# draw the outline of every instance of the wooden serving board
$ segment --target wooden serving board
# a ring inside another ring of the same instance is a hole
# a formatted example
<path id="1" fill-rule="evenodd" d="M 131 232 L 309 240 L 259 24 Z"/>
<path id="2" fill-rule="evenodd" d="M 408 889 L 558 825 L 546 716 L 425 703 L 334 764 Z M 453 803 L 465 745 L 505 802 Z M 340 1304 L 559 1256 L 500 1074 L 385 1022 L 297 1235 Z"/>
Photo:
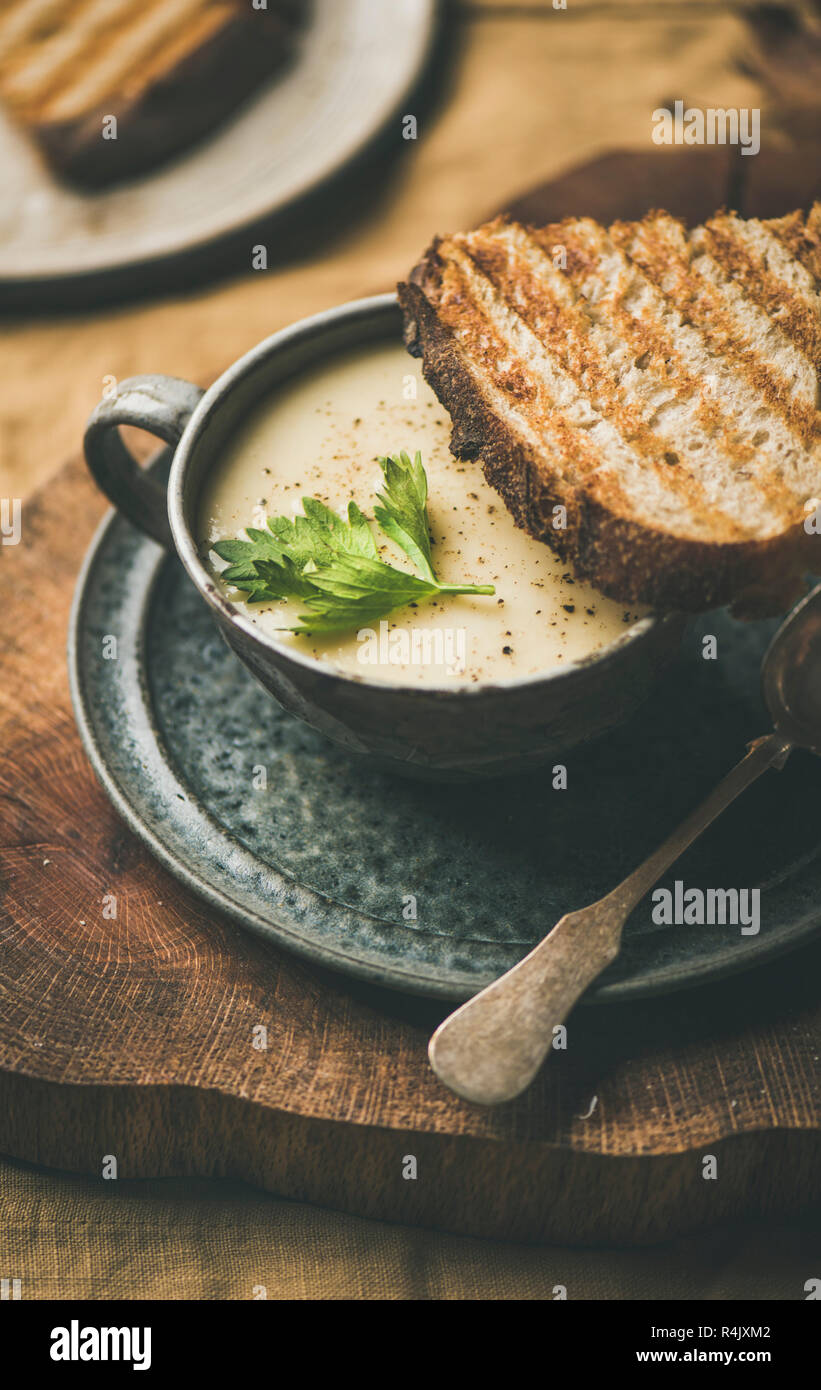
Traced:
<path id="1" fill-rule="evenodd" d="M 493 1236 L 574 1243 L 650 1241 L 750 1211 L 794 1211 L 809 1204 L 821 1155 L 819 944 L 726 985 L 625 1009 L 579 1010 L 570 1022 L 571 1042 L 521 1100 L 493 1112 L 463 1104 L 441 1087 L 426 1065 L 426 1041 L 443 1010 L 437 1005 L 378 992 L 297 961 L 216 918 L 163 871 L 121 823 L 91 773 L 74 726 L 66 682 L 64 641 L 73 584 L 103 504 L 78 460 L 23 508 L 22 543 L 0 553 L 0 747 L 0 1150 L 18 1158 L 97 1175 L 110 1154 L 121 1176 L 234 1174 L 284 1195 L 375 1216 Z M 718 1159 L 717 1180 L 702 1177 L 706 1153 Z M 402 1177 L 408 1154 L 417 1159 L 417 1178 Z M 116 920 L 103 912 L 109 893 L 118 899 Z M 255 1049 L 261 1025 L 267 1030 L 267 1050 Z"/>

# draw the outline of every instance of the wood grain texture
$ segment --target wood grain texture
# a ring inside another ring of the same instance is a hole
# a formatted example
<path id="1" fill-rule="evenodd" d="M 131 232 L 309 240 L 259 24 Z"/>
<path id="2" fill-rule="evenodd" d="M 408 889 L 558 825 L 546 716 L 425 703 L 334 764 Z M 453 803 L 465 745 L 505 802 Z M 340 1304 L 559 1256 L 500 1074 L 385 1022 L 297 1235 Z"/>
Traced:
<path id="1" fill-rule="evenodd" d="M 233 1174 L 283 1194 L 363 1213 L 480 1234 L 570 1242 L 652 1240 L 750 1211 L 797 1210 L 810 1204 L 821 1151 L 819 945 L 722 987 L 622 1010 L 578 1010 L 570 1022 L 570 1043 L 521 1099 L 491 1112 L 461 1102 L 440 1086 L 426 1064 L 426 1039 L 443 1012 L 434 1004 L 390 995 L 300 963 L 215 917 L 158 867 L 117 818 L 86 764 L 69 707 L 63 648 L 72 586 L 102 505 L 78 460 L 23 508 L 23 542 L 0 552 L 0 748 L 0 1150 L 16 1157 L 97 1174 L 106 1154 L 117 1155 L 122 1175 Z M 719 1180 L 703 1180 L 701 1159 L 707 1151 L 719 1157 Z M 418 1180 L 401 1179 L 404 1155 L 418 1158 Z M 262 1023 L 268 1030 L 268 1050 L 255 1051 L 252 1031 Z M 117 919 L 103 917 L 103 897 L 117 895 Z"/>

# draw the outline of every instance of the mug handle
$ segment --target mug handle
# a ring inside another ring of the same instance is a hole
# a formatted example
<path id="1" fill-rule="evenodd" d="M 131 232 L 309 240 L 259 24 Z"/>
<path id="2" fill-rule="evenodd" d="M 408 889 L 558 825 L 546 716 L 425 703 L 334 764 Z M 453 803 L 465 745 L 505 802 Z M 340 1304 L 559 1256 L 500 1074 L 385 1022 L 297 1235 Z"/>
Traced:
<path id="1" fill-rule="evenodd" d="M 126 447 L 118 431 L 120 425 L 132 425 L 150 432 L 173 447 L 177 445 L 204 391 L 186 380 L 164 375 L 140 375 L 120 382 L 115 393 L 102 399 L 89 418 L 84 437 L 84 450 L 87 464 L 99 487 L 118 510 L 122 511 L 133 524 L 168 549 L 173 545 L 168 516 L 166 487 L 138 464 Z"/>

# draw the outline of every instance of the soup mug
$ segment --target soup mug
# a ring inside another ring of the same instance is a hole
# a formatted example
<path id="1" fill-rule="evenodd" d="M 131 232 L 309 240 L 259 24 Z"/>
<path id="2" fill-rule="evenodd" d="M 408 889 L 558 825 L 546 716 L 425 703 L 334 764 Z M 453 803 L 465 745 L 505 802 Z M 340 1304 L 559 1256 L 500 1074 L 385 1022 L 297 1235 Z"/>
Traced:
<path id="1" fill-rule="evenodd" d="M 528 772 L 624 720 L 648 694 L 654 680 L 679 643 L 684 622 L 676 615 L 643 617 L 599 651 L 573 663 L 524 678 L 468 685 L 400 686 L 335 671 L 297 648 L 266 635 L 227 597 L 201 559 L 196 539 L 198 504 L 204 480 L 255 407 L 285 383 L 323 359 L 356 352 L 364 346 L 401 340 L 401 316 L 394 294 L 353 302 L 304 320 L 273 335 L 236 361 L 205 393 L 189 382 L 155 374 L 123 380 L 116 393 L 97 404 L 85 433 L 85 453 L 91 472 L 106 495 L 135 525 L 166 547 L 173 547 L 233 652 L 285 709 L 342 746 L 400 774 L 448 781 Z M 139 426 L 175 448 L 167 489 L 135 462 L 119 434 L 119 425 Z"/>

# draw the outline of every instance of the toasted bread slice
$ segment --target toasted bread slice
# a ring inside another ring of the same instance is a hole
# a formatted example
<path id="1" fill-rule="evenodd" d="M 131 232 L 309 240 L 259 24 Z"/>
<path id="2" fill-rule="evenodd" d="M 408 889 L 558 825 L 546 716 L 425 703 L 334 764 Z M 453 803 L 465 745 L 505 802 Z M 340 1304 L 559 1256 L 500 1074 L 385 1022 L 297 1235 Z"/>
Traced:
<path id="1" fill-rule="evenodd" d="M 206 133 L 241 103 L 288 56 L 302 0 L 269 0 L 267 9 L 254 9 L 248 0 L 56 0 L 4 0 L 0 7 L 0 99 L 20 125 L 36 140 L 57 172 L 81 185 L 98 186 L 148 170 Z M 117 139 L 104 138 L 104 118 L 117 117 Z"/>
<path id="2" fill-rule="evenodd" d="M 409 350 L 423 358 L 423 372 L 452 417 L 454 454 L 481 458 L 487 476 L 523 528 L 547 543 L 584 578 L 618 601 L 697 612 L 728 603 L 747 616 L 780 612 L 803 590 L 807 570 L 821 571 L 821 540 L 812 529 L 813 504 L 821 509 L 821 298 L 821 204 L 805 219 L 800 212 L 769 223 L 722 213 L 692 231 L 664 212 L 651 212 L 640 222 L 603 225 L 579 218 L 535 229 L 501 218 L 467 234 L 438 238 L 399 290 Z"/>

